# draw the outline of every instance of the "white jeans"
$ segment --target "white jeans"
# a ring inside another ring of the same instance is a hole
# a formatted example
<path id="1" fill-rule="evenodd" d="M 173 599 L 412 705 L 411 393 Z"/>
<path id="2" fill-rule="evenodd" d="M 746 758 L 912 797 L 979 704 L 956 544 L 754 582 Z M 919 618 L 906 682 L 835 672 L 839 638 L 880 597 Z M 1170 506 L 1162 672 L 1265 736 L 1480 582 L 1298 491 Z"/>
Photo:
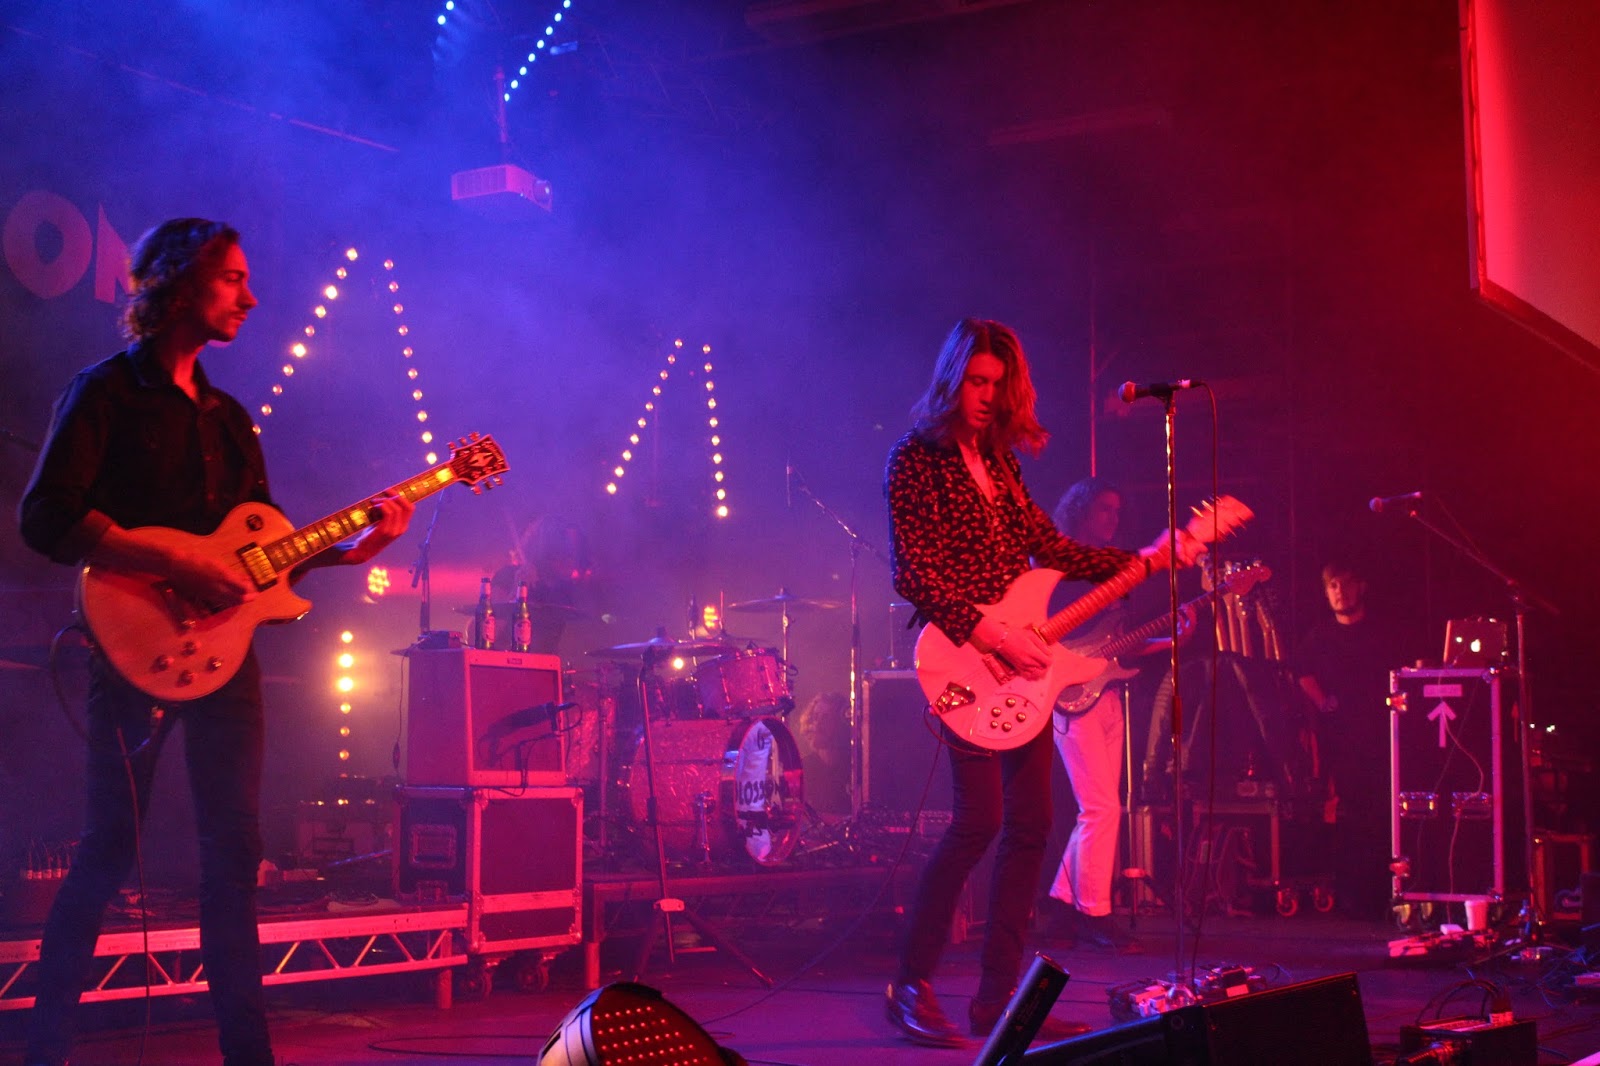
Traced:
<path id="1" fill-rule="evenodd" d="M 1093 917 L 1111 913 L 1111 891 L 1118 850 L 1118 836 L 1122 812 L 1119 790 L 1123 757 L 1124 729 L 1120 687 L 1114 685 L 1087 711 L 1064 721 L 1059 715 L 1052 724 L 1055 740 L 1080 810 L 1049 894 Z"/>

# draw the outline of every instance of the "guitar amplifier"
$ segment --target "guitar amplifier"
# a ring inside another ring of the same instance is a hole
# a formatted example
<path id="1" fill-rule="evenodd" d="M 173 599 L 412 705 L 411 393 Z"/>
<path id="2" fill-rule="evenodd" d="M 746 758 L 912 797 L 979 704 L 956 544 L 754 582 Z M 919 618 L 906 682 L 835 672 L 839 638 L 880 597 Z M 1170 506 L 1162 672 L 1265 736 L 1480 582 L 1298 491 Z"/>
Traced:
<path id="1" fill-rule="evenodd" d="M 411 651 L 408 661 L 409 697 L 403 737 L 405 782 L 410 786 L 507 787 L 566 784 L 564 745 L 554 707 L 562 700 L 562 669 L 558 656 L 459 648 Z"/>
<path id="2" fill-rule="evenodd" d="M 862 803 L 888 814 L 910 814 L 917 811 L 950 811 L 953 803 L 951 775 L 947 766 L 933 766 L 945 758 L 935 725 L 926 713 L 927 703 L 914 670 L 878 670 L 863 673 L 863 762 Z"/>

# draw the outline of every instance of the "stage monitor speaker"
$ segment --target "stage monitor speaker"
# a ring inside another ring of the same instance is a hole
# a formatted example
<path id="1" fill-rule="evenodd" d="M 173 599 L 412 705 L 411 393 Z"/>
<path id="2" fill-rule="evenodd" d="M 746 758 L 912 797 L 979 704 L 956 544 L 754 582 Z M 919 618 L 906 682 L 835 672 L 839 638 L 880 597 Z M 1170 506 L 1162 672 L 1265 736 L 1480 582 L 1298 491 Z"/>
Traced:
<path id="1" fill-rule="evenodd" d="M 1259 1066 L 1264 1063 L 1314 1062 L 1322 1066 L 1370 1066 L 1373 1060 L 1356 975 L 1342 974 L 1208 1003 L 1195 1004 L 1029 1051 L 1019 1060 L 1026 1066 Z"/>
<path id="2" fill-rule="evenodd" d="M 458 648 L 412 651 L 409 657 L 409 696 L 405 730 L 405 782 L 412 786 L 487 787 L 557 786 L 566 784 L 563 740 L 557 728 L 558 715 L 551 709 L 562 701 L 562 667 L 558 656 Z"/>
<path id="3" fill-rule="evenodd" d="M 936 758 L 946 757 L 925 713 L 927 703 L 913 670 L 907 670 L 866 671 L 863 676 L 863 760 L 864 772 L 862 803 L 883 812 L 948 811 L 952 808 L 952 782 L 947 767 L 930 771 Z"/>

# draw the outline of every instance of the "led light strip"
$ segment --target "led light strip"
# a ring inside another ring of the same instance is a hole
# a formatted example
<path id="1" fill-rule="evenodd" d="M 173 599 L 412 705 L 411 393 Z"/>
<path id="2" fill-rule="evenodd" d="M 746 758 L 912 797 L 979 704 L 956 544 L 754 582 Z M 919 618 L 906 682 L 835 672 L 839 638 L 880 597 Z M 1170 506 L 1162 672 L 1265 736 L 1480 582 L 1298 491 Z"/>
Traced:
<path id="1" fill-rule="evenodd" d="M 322 301 L 311 309 L 312 320 L 303 327 L 303 338 L 291 344 L 287 350 L 292 359 L 281 367 L 282 381 L 271 385 L 271 398 L 257 406 L 256 413 L 258 418 L 253 427 L 256 434 L 261 435 L 263 421 L 274 414 L 274 402 L 286 395 L 286 383 L 295 376 L 297 362 L 304 360 L 313 354 L 318 322 L 327 319 L 331 308 L 341 297 L 340 284 L 349 279 L 351 267 L 362 260 L 356 247 L 349 247 L 343 254 L 345 261 L 334 272 L 334 280 L 323 286 L 321 293 Z M 422 405 L 423 393 L 418 384 L 419 372 L 413 361 L 415 349 L 407 340 L 409 327 L 402 318 L 405 308 L 398 298 L 400 286 L 393 276 L 394 260 L 384 259 L 381 268 L 390 275 L 385 288 L 395 301 L 390 308 L 397 319 L 396 332 L 401 344 L 400 353 L 406 363 L 405 376 L 410 388 L 410 396 L 416 406 L 415 419 L 424 427 L 419 434 L 424 447 L 433 444 L 433 433 L 425 427 L 429 415 Z M 438 462 L 437 453 L 430 448 L 425 455 L 425 462 L 431 466 Z"/>
<path id="2" fill-rule="evenodd" d="M 729 511 L 720 428 L 710 344 L 703 344 L 700 351 L 704 361 L 699 367 L 689 366 L 686 372 L 689 379 L 703 378 L 707 419 L 707 457 L 711 476 L 712 514 L 718 518 L 728 518 Z M 663 387 L 683 350 L 684 342 L 678 338 L 669 353 L 639 417 L 625 447 L 621 449 L 618 463 L 610 470 L 611 478 L 605 483 L 604 492 L 615 497 L 619 492 L 619 483 L 625 476 L 641 442 L 641 434 L 657 416 L 657 405 L 663 393 Z"/>

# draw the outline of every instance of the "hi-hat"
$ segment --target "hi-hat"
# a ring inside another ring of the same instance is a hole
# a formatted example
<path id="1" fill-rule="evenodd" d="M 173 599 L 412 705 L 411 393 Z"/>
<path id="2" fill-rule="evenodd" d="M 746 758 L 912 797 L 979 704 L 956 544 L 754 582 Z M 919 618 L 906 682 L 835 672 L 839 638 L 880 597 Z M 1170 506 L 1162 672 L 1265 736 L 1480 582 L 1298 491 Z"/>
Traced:
<path id="1" fill-rule="evenodd" d="M 811 599 L 794 595 L 785 590 L 774 596 L 766 598 L 744 601 L 728 605 L 726 610 L 774 613 L 793 611 L 834 609 L 842 606 L 840 602 L 829 600 Z"/>
<path id="2" fill-rule="evenodd" d="M 646 641 L 620 644 L 587 652 L 588 656 L 621 659 L 632 659 L 648 653 L 678 655 L 692 657 L 730 654 L 738 651 L 738 647 L 720 642 L 701 640 L 687 640 L 681 641 L 661 635 Z"/>

